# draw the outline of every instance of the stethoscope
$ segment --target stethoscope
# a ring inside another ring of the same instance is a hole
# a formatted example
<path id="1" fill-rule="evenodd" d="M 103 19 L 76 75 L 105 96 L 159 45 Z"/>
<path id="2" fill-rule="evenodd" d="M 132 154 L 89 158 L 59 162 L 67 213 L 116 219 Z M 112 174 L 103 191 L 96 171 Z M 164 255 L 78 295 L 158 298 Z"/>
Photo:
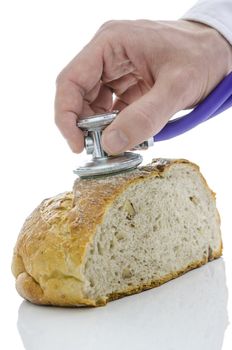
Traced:
<path id="1" fill-rule="evenodd" d="M 92 154 L 92 159 L 76 169 L 74 173 L 83 178 L 104 175 L 110 175 L 135 168 L 141 163 L 143 159 L 141 155 L 134 152 L 127 152 L 114 156 L 108 156 L 101 146 L 101 139 L 102 131 L 117 117 L 118 111 L 114 111 L 107 113 L 94 115 L 81 118 L 77 121 L 77 125 L 84 133 L 85 147 L 87 154 Z M 198 125 L 216 116 L 232 106 L 232 72 L 226 76 L 206 98 L 193 110 L 187 114 L 169 121 L 160 132 L 149 139 L 134 147 L 133 150 L 143 150 L 148 148 L 154 144 L 155 142 L 167 140 L 180 135 L 194 128 Z"/>

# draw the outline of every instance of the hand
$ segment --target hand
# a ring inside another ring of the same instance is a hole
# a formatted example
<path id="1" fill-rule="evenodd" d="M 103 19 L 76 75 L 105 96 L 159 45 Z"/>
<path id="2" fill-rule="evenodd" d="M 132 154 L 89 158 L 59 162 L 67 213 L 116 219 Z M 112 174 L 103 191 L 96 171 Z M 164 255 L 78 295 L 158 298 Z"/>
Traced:
<path id="1" fill-rule="evenodd" d="M 129 149 L 159 132 L 173 115 L 180 110 L 195 106 L 206 97 L 209 93 L 232 68 L 232 47 L 216 30 L 200 23 L 182 20 L 170 22 L 166 21 L 158 21 L 140 20 L 136 21 L 110 21 L 103 25 L 87 45 L 64 69 L 57 78 L 57 88 L 55 104 L 55 121 L 73 151 L 78 153 L 83 150 L 83 134 L 76 126 L 76 120 L 81 115 L 88 115 L 117 109 L 121 111 L 114 122 L 105 129 L 102 136 L 102 146 L 108 154 L 116 154 Z"/>

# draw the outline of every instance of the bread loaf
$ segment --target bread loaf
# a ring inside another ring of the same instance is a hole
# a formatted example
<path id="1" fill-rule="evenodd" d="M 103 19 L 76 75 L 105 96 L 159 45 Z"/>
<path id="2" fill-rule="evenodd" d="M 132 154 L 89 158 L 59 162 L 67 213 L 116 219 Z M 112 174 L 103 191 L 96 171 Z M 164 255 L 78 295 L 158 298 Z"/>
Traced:
<path id="1" fill-rule="evenodd" d="M 73 191 L 64 193 L 43 201 L 27 219 L 20 233 L 14 251 L 12 270 L 16 280 L 16 287 L 19 294 L 33 303 L 63 306 L 105 305 L 109 301 L 157 286 L 222 255 L 222 246 L 219 215 L 215 203 L 215 194 L 210 190 L 200 172 L 198 166 L 186 160 L 177 160 L 157 159 L 147 166 L 112 176 L 84 179 L 77 179 L 74 184 Z"/>

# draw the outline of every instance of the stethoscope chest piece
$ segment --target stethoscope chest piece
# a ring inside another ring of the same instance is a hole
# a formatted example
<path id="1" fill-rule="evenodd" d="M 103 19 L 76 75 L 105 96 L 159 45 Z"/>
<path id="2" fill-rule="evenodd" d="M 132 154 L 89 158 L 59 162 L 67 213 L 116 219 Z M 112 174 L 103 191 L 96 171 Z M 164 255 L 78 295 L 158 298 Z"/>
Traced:
<path id="1" fill-rule="evenodd" d="M 143 159 L 141 155 L 133 152 L 125 152 L 114 156 L 110 156 L 104 151 L 102 147 L 101 142 L 102 131 L 117 117 L 118 111 L 112 111 L 112 112 L 85 117 L 78 120 L 77 125 L 84 133 L 85 149 L 87 154 L 91 154 L 93 158 L 77 168 L 74 172 L 77 175 L 82 178 L 113 174 L 132 169 L 136 168 L 142 161 Z M 148 142 L 146 141 L 134 149 L 142 149 L 148 147 Z"/>
<path id="2" fill-rule="evenodd" d="M 130 152 L 126 152 L 116 156 L 108 156 L 104 158 L 100 159 L 96 159 L 94 158 L 90 161 L 77 168 L 74 172 L 77 175 L 82 178 L 113 174 L 136 168 L 143 160 L 141 155 L 134 153 Z"/>
<path id="3" fill-rule="evenodd" d="M 108 156 L 104 151 L 101 145 L 101 138 L 102 132 L 106 126 L 110 124 L 114 120 L 118 113 L 118 111 L 112 111 L 112 112 L 85 117 L 78 120 L 77 126 L 84 132 L 85 140 L 85 147 L 87 154 L 92 154 L 92 160 L 77 168 L 77 169 L 73 172 L 81 177 L 86 177 L 117 173 L 123 171 L 135 168 L 142 162 L 142 156 L 133 152 L 127 152 L 114 156 Z M 216 116 L 232 106 L 232 72 L 226 76 L 206 98 L 204 101 L 197 105 L 195 109 L 186 115 L 171 120 L 155 135 L 148 140 L 134 147 L 132 150 L 145 150 L 154 144 L 154 140 L 157 142 L 167 140 L 182 134 L 190 130 L 199 124 Z"/>

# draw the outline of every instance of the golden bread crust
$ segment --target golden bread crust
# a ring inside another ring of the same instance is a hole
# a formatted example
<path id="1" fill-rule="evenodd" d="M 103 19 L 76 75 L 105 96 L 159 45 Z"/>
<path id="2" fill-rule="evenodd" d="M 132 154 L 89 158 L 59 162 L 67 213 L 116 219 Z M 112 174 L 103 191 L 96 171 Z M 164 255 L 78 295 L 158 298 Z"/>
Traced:
<path id="1" fill-rule="evenodd" d="M 199 172 L 199 166 L 186 160 L 172 160 L 156 159 L 150 165 L 117 175 L 98 178 L 78 179 L 74 182 L 73 192 L 67 192 L 43 201 L 26 220 L 20 233 L 14 251 L 12 266 L 12 271 L 16 279 L 16 288 L 20 295 L 33 303 L 40 304 L 66 306 L 75 306 L 90 305 L 95 306 L 104 305 L 109 301 L 145 290 L 159 285 L 207 262 L 208 258 L 203 261 L 197 261 L 185 269 L 174 274 L 170 274 L 161 279 L 151 281 L 133 288 L 131 287 L 120 293 L 113 293 L 99 300 L 93 300 L 86 297 L 83 292 L 84 278 L 82 271 L 82 267 L 88 244 L 93 240 L 97 226 L 102 222 L 107 209 L 119 194 L 129 186 L 150 177 L 161 177 L 168 168 L 176 163 L 187 164 Z M 212 253 L 211 259 L 220 257 L 222 253 L 222 244 L 220 250 Z M 216 195 L 211 190 L 212 196 Z"/>

